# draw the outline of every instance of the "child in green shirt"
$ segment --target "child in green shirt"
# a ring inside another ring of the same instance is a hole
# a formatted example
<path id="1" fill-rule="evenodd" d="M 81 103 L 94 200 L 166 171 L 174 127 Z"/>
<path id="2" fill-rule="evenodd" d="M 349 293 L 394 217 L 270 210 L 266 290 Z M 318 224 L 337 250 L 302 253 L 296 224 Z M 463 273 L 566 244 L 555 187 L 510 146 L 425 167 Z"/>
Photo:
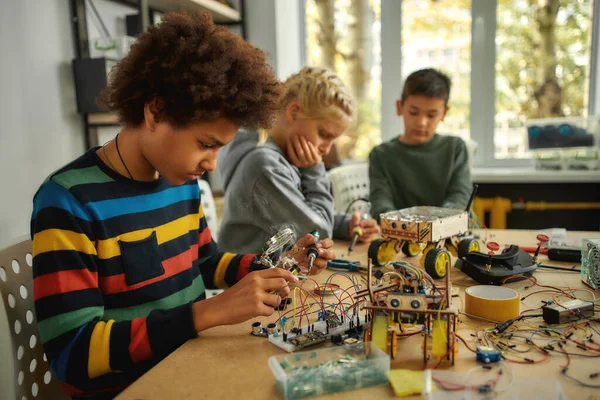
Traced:
<path id="1" fill-rule="evenodd" d="M 448 103 L 451 84 L 449 77 L 434 69 L 423 69 L 410 74 L 405 83 L 401 98 L 397 103 L 397 114 L 403 117 L 405 133 L 374 148 L 369 156 L 370 198 L 373 214 L 378 221 L 381 213 L 414 206 L 424 205 L 457 208 L 465 208 L 468 202 L 472 186 L 466 146 L 463 140 L 458 137 L 440 135 L 436 133 L 437 126 L 444 118 L 449 108 Z"/>

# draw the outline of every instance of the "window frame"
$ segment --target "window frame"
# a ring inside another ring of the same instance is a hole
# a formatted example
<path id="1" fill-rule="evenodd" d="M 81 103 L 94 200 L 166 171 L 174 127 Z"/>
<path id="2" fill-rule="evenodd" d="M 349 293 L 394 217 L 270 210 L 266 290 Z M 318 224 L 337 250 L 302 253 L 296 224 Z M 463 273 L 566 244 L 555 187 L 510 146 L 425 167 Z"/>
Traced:
<path id="1" fill-rule="evenodd" d="M 471 80 L 470 121 L 471 139 L 477 142 L 478 148 L 473 167 L 516 167 L 533 167 L 533 158 L 515 159 L 496 159 L 494 155 L 495 113 L 495 96 L 486 95 L 486 93 L 495 93 L 495 80 L 496 44 L 495 46 L 497 0 L 472 0 L 471 59 Z M 401 75 L 401 65 L 402 43 L 399 43 L 402 27 L 402 2 L 394 0 L 381 0 L 382 25 L 381 29 L 382 89 L 382 118 L 381 129 L 382 141 L 390 140 L 403 131 L 401 120 L 395 114 L 395 102 L 398 98 L 402 86 Z M 600 40 L 600 0 L 593 0 L 592 38 L 589 69 L 590 73 L 589 86 L 589 115 L 600 115 Z"/>
<path id="2" fill-rule="evenodd" d="M 471 139 L 477 142 L 478 148 L 473 167 L 513 167 L 517 168 L 533 167 L 533 158 L 515 159 L 496 159 L 494 155 L 495 113 L 495 96 L 486 96 L 485 93 L 495 93 L 495 78 L 496 44 L 495 46 L 497 0 L 472 0 L 471 59 L 471 90 L 470 121 Z M 402 84 L 402 44 L 400 40 L 402 29 L 402 1 L 394 0 L 381 0 L 381 72 L 382 88 L 381 111 L 381 142 L 389 141 L 404 131 L 401 119 L 396 114 L 395 104 L 400 95 Z M 593 0 L 593 5 L 590 67 L 588 114 L 600 116 L 600 0 Z M 302 39 L 305 35 L 305 15 L 301 13 L 301 19 Z M 302 40 L 301 51 L 303 61 L 306 61 L 305 40 Z"/>

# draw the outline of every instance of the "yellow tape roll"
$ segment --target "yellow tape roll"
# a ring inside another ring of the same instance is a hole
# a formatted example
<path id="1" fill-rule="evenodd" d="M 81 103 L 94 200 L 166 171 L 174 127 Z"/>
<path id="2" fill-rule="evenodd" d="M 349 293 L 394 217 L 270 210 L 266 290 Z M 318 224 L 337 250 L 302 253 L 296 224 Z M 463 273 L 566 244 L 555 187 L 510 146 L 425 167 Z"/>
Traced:
<path id="1" fill-rule="evenodd" d="M 504 287 L 480 285 L 467 288 L 465 291 L 465 312 L 468 314 L 500 322 L 515 318 L 519 316 L 520 308 L 519 294 L 512 289 Z"/>

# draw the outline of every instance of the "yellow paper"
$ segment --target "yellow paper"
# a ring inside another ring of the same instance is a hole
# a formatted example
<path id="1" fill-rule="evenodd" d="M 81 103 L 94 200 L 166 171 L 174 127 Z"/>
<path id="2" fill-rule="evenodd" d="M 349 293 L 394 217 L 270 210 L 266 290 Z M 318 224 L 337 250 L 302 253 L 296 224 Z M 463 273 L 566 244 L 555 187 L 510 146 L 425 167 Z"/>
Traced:
<path id="1" fill-rule="evenodd" d="M 417 394 L 421 394 L 423 383 L 423 371 L 418 371 L 403 369 L 395 369 L 390 371 L 389 381 L 397 397 L 407 396 Z"/>

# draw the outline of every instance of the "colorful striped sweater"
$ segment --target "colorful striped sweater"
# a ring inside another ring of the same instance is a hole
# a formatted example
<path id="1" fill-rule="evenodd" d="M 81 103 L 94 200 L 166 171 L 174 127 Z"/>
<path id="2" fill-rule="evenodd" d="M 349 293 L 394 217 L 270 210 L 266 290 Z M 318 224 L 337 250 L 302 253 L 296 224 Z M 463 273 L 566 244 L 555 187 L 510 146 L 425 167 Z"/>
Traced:
<path id="1" fill-rule="evenodd" d="M 197 181 L 190 181 L 180 186 L 173 186 L 163 179 L 152 182 L 141 182 L 127 179 L 107 167 L 92 149 L 48 178 L 35 195 L 31 226 L 33 245 L 34 300 L 40 335 L 53 372 L 64 384 L 65 393 L 74 396 L 103 392 L 117 392 L 121 390 L 189 339 L 197 336 L 193 324 L 192 303 L 205 297 L 205 288 L 223 288 L 233 285 L 247 273 L 256 256 L 220 252 L 212 238 L 204 216 Z"/>

